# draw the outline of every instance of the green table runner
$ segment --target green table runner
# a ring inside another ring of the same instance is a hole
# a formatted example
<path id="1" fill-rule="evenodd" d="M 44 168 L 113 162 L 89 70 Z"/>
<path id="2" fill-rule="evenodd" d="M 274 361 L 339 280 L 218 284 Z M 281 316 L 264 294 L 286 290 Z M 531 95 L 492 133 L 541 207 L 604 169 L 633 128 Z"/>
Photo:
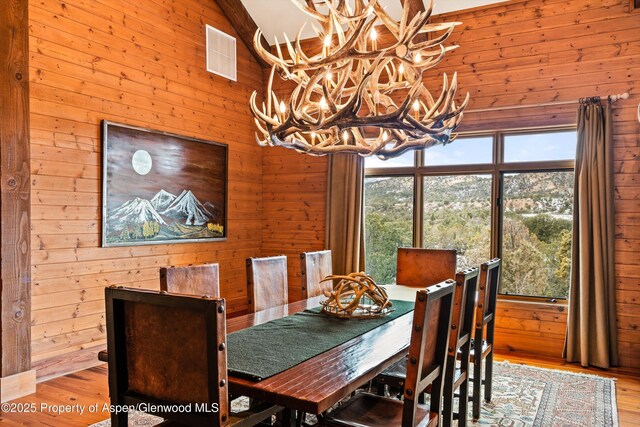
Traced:
<path id="1" fill-rule="evenodd" d="M 227 341 L 228 348 L 227 359 L 229 373 L 235 375 L 259 381 L 277 374 L 372 330 L 413 310 L 415 303 L 408 301 L 393 300 L 394 311 L 382 318 L 370 319 L 347 319 L 331 317 L 320 312 L 321 308 L 311 309 L 232 333 L 228 334 Z"/>

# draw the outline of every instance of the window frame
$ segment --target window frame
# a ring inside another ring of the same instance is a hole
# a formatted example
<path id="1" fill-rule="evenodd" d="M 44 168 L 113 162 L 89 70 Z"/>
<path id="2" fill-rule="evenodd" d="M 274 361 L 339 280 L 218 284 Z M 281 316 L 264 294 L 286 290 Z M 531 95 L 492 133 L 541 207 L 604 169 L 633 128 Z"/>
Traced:
<path id="1" fill-rule="evenodd" d="M 500 130 L 465 132 L 459 132 L 457 136 L 461 138 L 478 137 L 492 137 L 492 163 L 429 166 L 423 164 L 423 150 L 415 150 L 414 155 L 414 166 L 374 168 L 365 168 L 364 173 L 365 177 L 413 177 L 414 183 L 413 206 L 413 247 L 423 247 L 424 191 L 424 177 L 433 176 L 476 175 L 490 175 L 492 179 L 491 199 L 491 212 L 490 251 L 491 257 L 501 257 L 503 216 L 502 211 L 502 201 L 504 197 L 503 184 L 504 174 L 515 173 L 558 172 L 575 171 L 575 159 L 525 162 L 504 162 L 505 137 L 510 135 L 554 133 L 565 131 L 576 131 L 576 125 L 508 129 Z M 567 297 L 552 297 L 506 294 L 499 292 L 499 298 L 507 300 L 554 303 L 560 302 L 566 303 Z"/>

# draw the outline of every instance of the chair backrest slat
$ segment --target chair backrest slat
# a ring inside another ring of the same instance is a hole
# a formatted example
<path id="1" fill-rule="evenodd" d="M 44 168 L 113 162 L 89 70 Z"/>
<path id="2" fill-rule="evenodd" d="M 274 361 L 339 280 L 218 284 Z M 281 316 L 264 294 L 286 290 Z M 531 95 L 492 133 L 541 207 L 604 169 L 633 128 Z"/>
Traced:
<path id="1" fill-rule="evenodd" d="M 255 312 L 282 305 L 289 303 L 288 302 L 287 261 L 286 255 L 272 257 L 254 258 L 247 259 L 248 308 L 250 312 Z"/>
<path id="2" fill-rule="evenodd" d="M 441 406 L 443 391 L 443 381 L 446 365 L 447 349 L 451 324 L 455 286 L 455 282 L 451 279 L 417 291 L 416 297 L 404 392 L 403 427 L 414 426 L 416 421 L 417 397 L 431 384 L 430 410 L 441 415 Z"/>
<path id="3" fill-rule="evenodd" d="M 478 296 L 476 310 L 475 329 L 482 329 L 491 319 L 495 318 L 495 314 L 497 302 L 497 295 L 500 282 L 501 261 L 498 257 L 482 264 L 480 270 L 480 277 L 478 287 Z"/>
<path id="4" fill-rule="evenodd" d="M 219 272 L 219 267 L 217 263 L 212 264 L 194 265 L 174 267 L 176 266 L 160 268 L 160 289 L 172 293 L 177 293 L 191 295 L 220 297 Z"/>
<path id="5" fill-rule="evenodd" d="M 398 248 L 397 257 L 396 284 L 399 285 L 424 288 L 454 277 L 456 273 L 456 250 L 440 249 L 404 248 Z"/>
<path id="6" fill-rule="evenodd" d="M 471 338 L 473 329 L 473 320 L 478 278 L 479 271 L 478 268 L 470 268 L 456 274 L 456 287 L 452 320 L 452 326 L 449 341 L 449 356 L 456 357 L 458 351 L 462 344 Z"/>
<path id="7" fill-rule="evenodd" d="M 305 252 L 301 254 L 301 279 L 302 299 L 312 298 L 316 296 L 323 295 L 325 291 L 331 291 L 333 288 L 333 283 L 330 281 L 320 283 L 324 278 L 332 274 L 332 261 L 330 249 L 325 251 Z"/>
<path id="8" fill-rule="evenodd" d="M 226 339 L 225 304 L 224 299 L 195 297 L 120 287 L 110 287 L 105 290 L 107 321 L 107 340 L 111 404 L 151 403 L 172 405 L 179 404 L 196 404 L 219 405 L 220 412 L 163 413 L 156 414 L 180 423 L 192 425 L 206 424 L 214 426 L 223 426 L 228 417 L 228 408 L 226 350 L 222 345 Z"/>

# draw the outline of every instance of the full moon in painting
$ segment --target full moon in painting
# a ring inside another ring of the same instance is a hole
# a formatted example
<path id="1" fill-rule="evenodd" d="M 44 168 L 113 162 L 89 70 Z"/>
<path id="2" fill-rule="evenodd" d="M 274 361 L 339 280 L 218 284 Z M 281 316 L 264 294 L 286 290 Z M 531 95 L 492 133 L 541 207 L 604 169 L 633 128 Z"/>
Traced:
<path id="1" fill-rule="evenodd" d="M 152 160 L 150 155 L 147 151 L 143 150 L 138 150 L 133 154 L 132 159 L 132 166 L 135 172 L 141 175 L 145 175 L 149 173 L 152 167 Z"/>

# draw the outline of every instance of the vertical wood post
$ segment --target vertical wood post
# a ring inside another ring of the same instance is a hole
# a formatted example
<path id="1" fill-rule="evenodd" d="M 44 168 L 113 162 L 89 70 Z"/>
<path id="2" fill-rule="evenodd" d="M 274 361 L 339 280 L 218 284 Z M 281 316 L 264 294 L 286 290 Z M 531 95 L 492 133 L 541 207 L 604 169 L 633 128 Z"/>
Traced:
<path id="1" fill-rule="evenodd" d="M 0 236 L 0 256 L 1 260 L 0 283 L 0 397 L 3 402 L 35 391 L 35 372 L 31 370 L 30 315 L 31 307 L 30 284 L 30 159 L 29 136 L 28 29 L 28 0 L 4 0 L 0 12 L 0 211 L 1 215 Z"/>

